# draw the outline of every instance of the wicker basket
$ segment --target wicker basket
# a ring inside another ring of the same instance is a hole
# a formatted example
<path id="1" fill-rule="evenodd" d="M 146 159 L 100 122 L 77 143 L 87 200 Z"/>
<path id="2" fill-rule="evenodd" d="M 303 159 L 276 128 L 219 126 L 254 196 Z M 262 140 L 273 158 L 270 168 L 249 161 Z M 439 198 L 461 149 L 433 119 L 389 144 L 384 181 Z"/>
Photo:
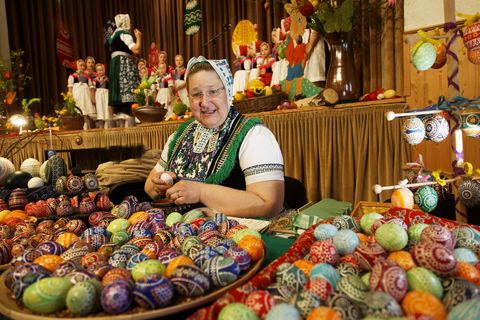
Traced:
<path id="1" fill-rule="evenodd" d="M 379 213 L 381 214 L 387 211 L 391 208 L 392 208 L 392 204 L 390 203 L 373 202 L 365 201 L 361 201 L 359 202 L 358 202 L 353 211 L 351 215 L 356 218 L 360 219 L 364 214 L 371 213 Z M 413 209 L 418 210 L 420 210 L 416 204 L 415 204 L 413 208 Z"/>
<path id="2" fill-rule="evenodd" d="M 277 105 L 286 100 L 288 100 L 286 95 L 283 93 L 279 93 L 266 96 L 261 96 L 253 98 L 245 99 L 241 101 L 237 101 L 233 103 L 235 109 L 241 113 L 250 113 L 270 111 L 276 109 Z"/>

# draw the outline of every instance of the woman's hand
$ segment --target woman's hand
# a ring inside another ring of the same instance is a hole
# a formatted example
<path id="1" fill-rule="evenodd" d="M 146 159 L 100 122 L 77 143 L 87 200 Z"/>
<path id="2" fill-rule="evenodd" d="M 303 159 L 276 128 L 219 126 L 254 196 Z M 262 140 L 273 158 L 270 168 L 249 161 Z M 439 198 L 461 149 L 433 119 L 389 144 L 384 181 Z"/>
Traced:
<path id="1" fill-rule="evenodd" d="M 166 196 L 174 200 L 175 204 L 179 205 L 184 204 L 194 204 L 200 202 L 202 186 L 205 184 L 193 181 L 185 180 L 181 180 L 175 184 L 171 187 L 166 190 Z"/>
<path id="2" fill-rule="evenodd" d="M 160 177 L 163 172 L 158 172 L 154 170 L 152 170 L 152 171 L 147 179 L 147 181 L 145 185 L 145 190 L 148 195 L 152 198 L 154 199 L 159 195 L 165 195 L 166 191 L 173 186 L 160 178 Z M 169 175 L 174 179 L 176 179 L 176 175 L 172 172 L 168 172 Z"/>
<path id="3" fill-rule="evenodd" d="M 142 32 L 140 30 L 136 29 L 134 29 L 134 34 L 137 39 L 142 37 Z"/>

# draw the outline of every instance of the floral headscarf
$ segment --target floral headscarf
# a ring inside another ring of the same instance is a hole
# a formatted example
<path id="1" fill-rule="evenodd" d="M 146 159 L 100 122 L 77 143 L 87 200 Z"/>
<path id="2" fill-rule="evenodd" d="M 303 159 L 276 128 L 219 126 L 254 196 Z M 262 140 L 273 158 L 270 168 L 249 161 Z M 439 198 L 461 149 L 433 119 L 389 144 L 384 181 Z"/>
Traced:
<path id="1" fill-rule="evenodd" d="M 130 29 L 130 19 L 129 14 L 117 14 L 115 17 L 115 24 L 117 29 L 115 30 L 122 30 L 129 31 Z"/>
<path id="2" fill-rule="evenodd" d="M 189 61 L 187 65 L 186 78 L 188 77 L 188 73 L 195 64 L 200 63 L 206 62 L 210 64 L 214 69 L 217 74 L 221 80 L 225 88 L 227 96 L 227 101 L 229 105 L 232 103 L 233 95 L 233 77 L 228 63 L 226 59 L 218 60 L 209 60 L 202 56 L 197 57 L 199 58 L 192 57 Z"/>

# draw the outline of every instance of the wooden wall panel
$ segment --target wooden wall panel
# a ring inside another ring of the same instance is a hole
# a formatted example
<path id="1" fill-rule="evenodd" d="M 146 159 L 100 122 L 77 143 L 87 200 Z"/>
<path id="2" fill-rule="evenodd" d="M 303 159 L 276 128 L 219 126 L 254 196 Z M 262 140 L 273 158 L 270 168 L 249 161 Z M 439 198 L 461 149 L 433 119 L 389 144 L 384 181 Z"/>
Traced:
<path id="1" fill-rule="evenodd" d="M 421 109 L 437 102 L 439 95 L 448 95 L 447 68 L 445 66 L 440 69 L 430 69 L 426 71 L 419 71 L 415 69 L 411 63 L 411 55 L 410 50 L 417 38 L 415 34 L 404 34 L 404 93 L 408 107 L 409 109 Z M 442 169 L 446 171 L 450 171 L 452 158 L 451 147 L 451 139 L 449 138 L 439 143 L 435 143 L 430 141 L 425 141 L 418 145 L 412 147 L 412 160 L 415 160 L 418 154 L 422 154 L 427 168 L 433 170 Z M 459 74 L 460 90 L 462 95 L 467 98 L 472 98 L 480 96 L 480 65 L 472 64 L 467 58 L 467 53 L 462 41 L 459 39 Z M 471 138 L 463 135 L 463 139 L 465 156 L 465 160 L 472 163 L 476 169 L 480 167 L 480 138 Z"/>

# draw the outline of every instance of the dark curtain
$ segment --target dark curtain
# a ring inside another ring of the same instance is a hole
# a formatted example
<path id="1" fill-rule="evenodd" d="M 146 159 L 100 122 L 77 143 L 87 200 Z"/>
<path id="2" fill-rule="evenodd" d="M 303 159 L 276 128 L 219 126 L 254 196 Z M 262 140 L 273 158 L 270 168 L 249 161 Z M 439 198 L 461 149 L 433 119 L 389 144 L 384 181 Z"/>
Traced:
<path id="1" fill-rule="evenodd" d="M 32 107 L 32 111 L 47 114 L 52 112 L 54 104 L 60 100 L 60 92 L 66 91 L 68 71 L 57 59 L 56 46 L 57 33 L 63 27 L 71 34 L 75 58 L 95 57 L 96 61 L 109 64 L 109 53 L 103 44 L 103 30 L 105 23 L 119 13 L 130 13 L 132 28 L 138 28 L 143 34 L 142 56 L 147 58 L 151 42 L 155 42 L 158 48 L 167 52 L 169 64 L 173 65 L 175 54 L 182 54 L 187 62 L 191 56 L 203 55 L 209 58 L 226 58 L 233 62 L 234 58 L 231 47 L 231 38 L 235 25 L 241 20 L 246 19 L 258 24 L 258 35 L 261 40 L 270 41 L 271 28 L 280 26 L 280 20 L 286 16 L 282 0 L 198 0 L 202 13 L 202 22 L 200 31 L 192 36 L 187 36 L 183 29 L 183 16 L 186 0 L 25 0 L 6 0 L 6 7 L 11 50 L 20 49 L 25 50 L 25 62 L 30 65 L 33 80 L 25 89 L 25 97 L 42 97 L 41 105 Z M 388 46 L 382 49 L 382 41 L 387 40 L 393 35 L 396 42 L 402 40 L 397 31 L 386 33 L 382 31 L 384 23 L 378 23 L 383 13 L 376 9 L 368 18 L 362 21 L 363 35 L 370 34 L 369 38 L 361 37 L 363 90 L 367 92 L 372 88 L 382 85 L 387 78 L 402 77 L 397 62 L 402 63 L 401 52 L 397 47 Z M 389 64 L 398 68 L 381 68 L 384 57 L 391 57 L 395 63 Z M 397 5 L 396 12 L 403 14 L 403 3 Z M 217 35 L 215 50 L 212 43 L 205 44 Z M 390 31 L 395 20 L 397 13 L 389 22 Z M 374 52 L 390 50 L 382 55 Z M 267 11 L 264 6 L 267 1 L 270 6 Z M 399 85 L 396 79 L 393 85 Z M 231 30 L 225 27 L 231 25 Z M 384 72 L 394 72 L 388 75 Z"/>

